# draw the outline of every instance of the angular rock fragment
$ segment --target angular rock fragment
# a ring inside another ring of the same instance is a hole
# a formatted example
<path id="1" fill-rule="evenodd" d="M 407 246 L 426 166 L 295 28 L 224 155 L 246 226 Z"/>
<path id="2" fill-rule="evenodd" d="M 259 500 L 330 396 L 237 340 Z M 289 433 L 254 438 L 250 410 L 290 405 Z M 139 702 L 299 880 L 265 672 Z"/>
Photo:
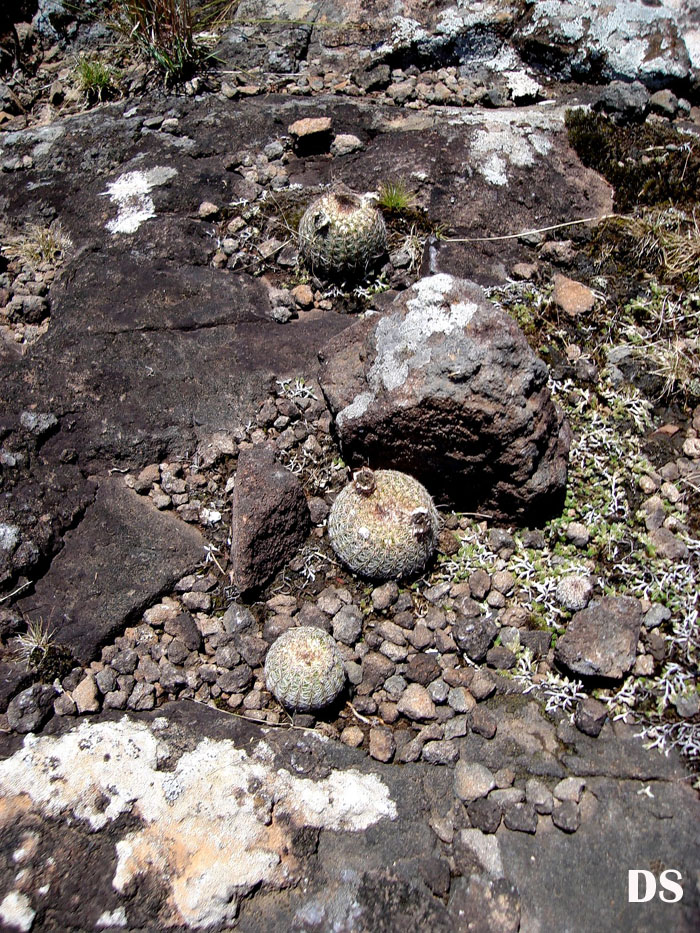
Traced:
<path id="1" fill-rule="evenodd" d="M 596 738 L 600 733 L 607 717 L 607 709 L 604 704 L 593 698 L 586 698 L 578 702 L 574 716 L 574 721 L 577 728 L 583 733 Z"/>
<path id="2" fill-rule="evenodd" d="M 36 684 L 22 691 L 11 700 L 7 709 L 7 717 L 10 728 L 19 733 L 37 732 L 41 727 L 51 716 L 53 712 L 53 703 L 57 691 L 50 685 Z"/>
<path id="3" fill-rule="evenodd" d="M 321 386 L 334 416 L 341 447 L 349 461 L 401 469 L 423 482 L 436 497 L 500 518 L 541 520 L 560 509 L 565 486 L 570 429 L 548 394 L 546 365 L 535 356 L 514 320 L 487 300 L 479 286 L 445 273 L 422 279 L 396 299 L 387 312 L 357 322 L 322 350 Z"/>
<path id="4" fill-rule="evenodd" d="M 241 593 L 261 587 L 290 559 L 309 533 L 310 519 L 307 504 L 300 484 L 296 477 L 279 463 L 271 447 L 262 445 L 240 451 L 232 504 L 231 557 L 234 582 Z"/>
<path id="5" fill-rule="evenodd" d="M 26 614 L 49 619 L 56 630 L 55 642 L 69 648 L 80 662 L 87 663 L 94 657 L 100 646 L 125 627 L 126 622 L 199 564 L 204 553 L 204 540 L 199 532 L 168 513 L 159 512 L 135 492 L 127 488 L 120 478 L 101 478 L 96 497 L 79 526 L 65 534 L 63 549 L 53 562 L 50 569 L 37 583 L 33 594 L 19 603 Z"/>
<path id="6" fill-rule="evenodd" d="M 555 660 L 565 669 L 578 676 L 620 680 L 633 667 L 642 620 L 642 611 L 639 601 L 631 597 L 604 597 L 572 617 L 565 633 L 558 641 L 555 650 Z"/>
<path id="7" fill-rule="evenodd" d="M 300 153 L 307 154 L 314 152 L 325 152 L 329 147 L 331 140 L 331 130 L 332 122 L 330 117 L 308 117 L 296 121 L 289 126 L 288 131 L 293 138 L 296 148 Z"/>
<path id="8" fill-rule="evenodd" d="M 485 766 L 477 762 L 471 762 L 460 760 L 455 768 L 454 781 L 454 792 L 459 799 L 465 802 L 469 802 L 484 797 L 496 786 L 493 773 Z"/>
<path id="9" fill-rule="evenodd" d="M 458 615 L 457 620 L 453 627 L 453 636 L 460 650 L 471 660 L 478 663 L 483 662 L 498 633 L 498 629 L 494 622 L 486 616 L 480 616 L 476 618 L 468 618 Z"/>

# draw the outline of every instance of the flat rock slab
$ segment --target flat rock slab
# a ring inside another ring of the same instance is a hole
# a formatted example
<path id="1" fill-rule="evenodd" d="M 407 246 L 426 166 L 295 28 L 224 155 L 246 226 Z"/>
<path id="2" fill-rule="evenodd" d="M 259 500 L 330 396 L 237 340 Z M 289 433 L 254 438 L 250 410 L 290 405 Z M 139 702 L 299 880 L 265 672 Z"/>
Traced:
<path id="1" fill-rule="evenodd" d="M 563 719 L 558 728 L 530 701 L 508 699 L 493 706 L 510 738 L 492 756 L 498 768 L 515 768 L 517 789 L 528 779 L 511 754 L 516 737 L 524 748 L 569 746 L 582 771 L 596 769 L 581 782 L 580 827 L 573 835 L 557 828 L 548 815 L 540 814 L 535 835 L 501 828 L 494 834 L 454 826 L 454 842 L 440 843 L 430 823 L 449 823 L 455 768 L 412 764 L 393 766 L 374 761 L 362 752 L 302 730 L 270 730 L 192 702 L 173 703 L 145 715 L 103 714 L 74 721 L 54 719 L 40 737 L 0 736 L 0 913 L 20 904 L 36 930 L 103 927 L 109 915 L 115 928 L 160 930 L 235 927 L 243 933 L 310 933 L 332 929 L 402 933 L 408 928 L 463 933 L 465 905 L 482 930 L 508 931 L 567 930 L 574 915 L 576 933 L 624 929 L 689 931 L 697 928 L 700 901 L 694 875 L 698 851 L 696 832 L 700 806 L 677 760 L 663 759 L 656 777 L 622 779 L 607 767 L 616 761 L 650 756 L 631 735 L 616 735 L 610 726 L 599 740 L 580 735 Z M 684 899 L 673 905 L 656 899 L 642 905 L 627 903 L 629 869 L 657 871 L 659 864 L 681 871 Z M 462 762 L 473 761 L 495 744 L 475 735 L 459 741 Z M 90 860 L 90 876 L 75 872 L 75 864 Z M 607 751 L 593 762 L 590 750 L 604 746 Z M 21 889 L 14 878 L 23 869 Z M 448 858 L 455 859 L 451 878 Z"/>
<path id="2" fill-rule="evenodd" d="M 204 266 L 178 266 L 166 261 L 148 264 L 110 248 L 106 254 L 86 254 L 56 290 L 49 333 L 18 360 L 0 361 L 0 373 L 7 376 L 9 411 L 27 408 L 35 384 L 51 396 L 53 412 L 70 412 L 71 434 L 60 438 L 60 444 L 77 449 L 82 467 L 95 471 L 123 462 L 141 464 L 192 451 L 198 439 L 219 431 L 233 431 L 263 393 L 272 374 L 299 370 L 323 341 L 347 325 L 347 319 L 335 314 L 282 327 L 269 317 L 270 305 L 267 290 L 260 281 L 246 275 L 235 276 Z"/>
<path id="3" fill-rule="evenodd" d="M 42 618 L 56 630 L 55 641 L 70 649 L 82 663 L 90 663 L 103 643 L 115 636 L 181 577 L 194 571 L 205 557 L 204 540 L 198 531 L 171 515 L 158 511 L 149 501 L 125 487 L 121 478 L 109 478 L 101 481 L 95 501 L 78 527 L 66 534 L 64 548 L 54 560 L 49 571 L 36 585 L 34 594 L 19 602 L 20 609 L 31 618 Z"/>

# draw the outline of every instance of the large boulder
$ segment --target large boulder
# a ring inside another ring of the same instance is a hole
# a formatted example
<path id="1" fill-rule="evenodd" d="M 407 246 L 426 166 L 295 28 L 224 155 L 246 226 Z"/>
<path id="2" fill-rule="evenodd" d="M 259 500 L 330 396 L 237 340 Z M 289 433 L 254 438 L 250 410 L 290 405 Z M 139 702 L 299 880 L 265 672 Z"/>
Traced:
<path id="1" fill-rule="evenodd" d="M 402 470 L 422 481 L 435 496 L 462 509 L 478 511 L 501 520 L 544 520 L 561 508 L 565 489 L 571 429 L 553 402 L 547 388 L 547 367 L 533 352 L 515 321 L 490 301 L 476 284 L 443 273 L 422 279 L 398 297 L 386 312 L 365 318 L 334 339 L 321 352 L 321 386 L 333 413 L 341 449 L 351 463 Z"/>
<path id="2" fill-rule="evenodd" d="M 242 592 L 258 589 L 269 581 L 305 540 L 310 530 L 310 516 L 303 490 L 297 478 L 278 461 L 271 446 L 259 445 L 240 451 L 232 504 L 231 557 L 234 584 Z"/>

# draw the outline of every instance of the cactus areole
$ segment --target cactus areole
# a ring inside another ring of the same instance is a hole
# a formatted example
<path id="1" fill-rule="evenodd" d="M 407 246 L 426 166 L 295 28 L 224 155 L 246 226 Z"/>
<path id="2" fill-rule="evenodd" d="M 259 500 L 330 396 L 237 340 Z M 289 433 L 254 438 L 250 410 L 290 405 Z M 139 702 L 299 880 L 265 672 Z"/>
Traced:
<path id="1" fill-rule="evenodd" d="M 266 686 L 282 705 L 295 711 L 306 711 L 321 708 L 330 704 L 338 697 L 344 687 L 346 674 L 342 658 L 334 639 L 321 629 L 310 626 L 301 626 L 287 630 L 273 643 L 268 652 L 264 669 Z"/>
<path id="2" fill-rule="evenodd" d="M 301 219 L 298 232 L 299 248 L 306 263 L 315 273 L 326 276 L 349 277 L 364 274 L 387 251 L 387 232 L 381 213 L 363 197 L 350 193 L 331 193 L 322 196 L 311 204 Z"/>
<path id="3" fill-rule="evenodd" d="M 439 517 L 429 493 L 419 482 L 406 474 L 391 470 L 372 470 L 365 467 L 355 474 L 353 481 L 341 491 L 331 509 L 328 526 L 331 545 L 339 557 L 351 570 L 370 579 L 385 580 L 406 577 L 422 570 L 436 549 L 439 530 Z"/>

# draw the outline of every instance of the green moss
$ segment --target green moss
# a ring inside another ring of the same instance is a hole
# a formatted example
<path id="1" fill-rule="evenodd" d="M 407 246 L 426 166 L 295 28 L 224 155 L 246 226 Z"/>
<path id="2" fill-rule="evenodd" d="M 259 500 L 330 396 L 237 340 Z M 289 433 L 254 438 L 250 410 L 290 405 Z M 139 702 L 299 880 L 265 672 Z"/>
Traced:
<path id="1" fill-rule="evenodd" d="M 615 210 L 626 211 L 641 205 L 653 205 L 671 201 L 678 205 L 695 201 L 700 184 L 700 147 L 668 126 L 645 123 L 640 125 L 618 126 L 605 116 L 580 109 L 567 111 L 565 119 L 569 140 L 584 165 L 598 171 L 615 189 Z"/>

